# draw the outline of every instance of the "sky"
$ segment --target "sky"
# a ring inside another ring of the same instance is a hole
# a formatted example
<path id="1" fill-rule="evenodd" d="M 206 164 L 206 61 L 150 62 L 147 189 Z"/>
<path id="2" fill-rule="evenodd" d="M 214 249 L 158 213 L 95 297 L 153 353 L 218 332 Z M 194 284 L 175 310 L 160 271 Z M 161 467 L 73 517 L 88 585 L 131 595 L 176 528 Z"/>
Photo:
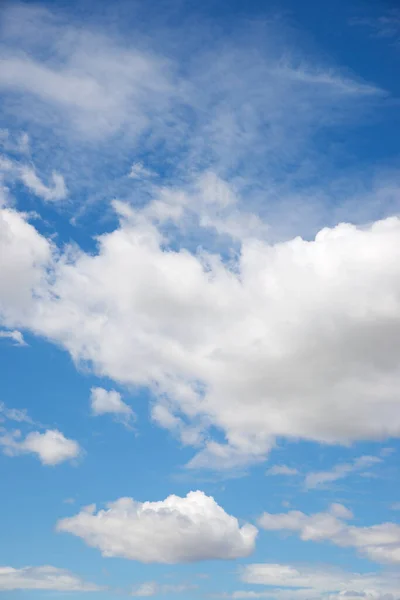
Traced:
<path id="1" fill-rule="evenodd" d="M 400 396 L 400 178 L 399 174 L 400 92 L 400 12 L 394 1 L 203 0 L 18 2 L 2 0 L 0 16 L 0 600 L 148 598 L 306 600 L 400 600 Z"/>

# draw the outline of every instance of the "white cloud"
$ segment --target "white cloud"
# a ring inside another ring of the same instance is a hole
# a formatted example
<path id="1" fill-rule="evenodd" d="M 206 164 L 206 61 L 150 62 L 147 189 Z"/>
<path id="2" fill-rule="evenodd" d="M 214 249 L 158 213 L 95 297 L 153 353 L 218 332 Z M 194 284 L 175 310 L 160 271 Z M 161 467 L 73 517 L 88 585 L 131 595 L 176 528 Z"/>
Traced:
<path id="1" fill-rule="evenodd" d="M 80 578 L 68 571 L 50 566 L 43 566 L 41 567 L 25 567 L 17 569 L 10 567 L 0 567 L 0 591 L 27 590 L 49 590 L 65 592 L 88 592 L 101 591 L 103 588 L 94 584 L 85 582 Z"/>
<path id="2" fill-rule="evenodd" d="M 9 408 L 2 402 L 0 402 L 0 420 L 2 418 L 18 422 L 23 422 L 31 424 L 34 424 L 34 422 L 28 414 L 26 409 Z"/>
<path id="3" fill-rule="evenodd" d="M 0 216 L 0 246 L 8 260 L 0 272 L 5 283 L 0 292 L 0 304 L 7 326 L 22 326 L 64 345 L 76 361 L 89 361 L 97 373 L 128 385 L 149 386 L 168 419 L 157 419 L 183 436 L 189 431 L 195 445 L 202 444 L 211 425 L 218 428 L 226 437 L 226 445 L 209 439 L 190 466 L 232 467 L 263 460 L 277 437 L 343 444 L 359 440 L 377 440 L 400 435 L 399 398 L 400 375 L 395 357 L 400 349 L 400 245 L 400 220 L 392 217 L 362 228 L 347 224 L 320 231 L 314 240 L 295 239 L 271 245 L 251 237 L 243 240 L 240 254 L 229 264 L 217 254 L 169 249 L 165 236 L 146 212 L 127 210 L 117 230 L 99 237 L 99 253 L 92 255 L 75 248 L 57 256 L 48 242 L 16 212 L 5 209 Z"/>
<path id="4" fill-rule="evenodd" d="M 145 167 L 144 166 L 141 162 L 135 162 L 131 167 L 128 177 L 132 179 L 143 179 L 152 177 L 156 174 L 153 171 Z"/>
<path id="5" fill-rule="evenodd" d="M 66 198 L 68 193 L 64 178 L 61 174 L 53 171 L 51 175 L 52 186 L 46 186 L 37 174 L 35 169 L 31 166 L 26 165 L 10 159 L 4 156 L 0 156 L 0 171 L 4 179 L 13 182 L 17 180 L 21 181 L 29 191 L 46 201 L 50 202 L 62 200 Z M 19 153 L 23 153 L 21 148 Z"/>
<path id="6" fill-rule="evenodd" d="M 247 565 L 241 570 L 241 580 L 246 583 L 272 587 L 267 589 L 234 592 L 231 597 L 236 598 L 299 598 L 310 600 L 319 600 L 323 598 L 329 600 L 339 600 L 339 598 L 369 600 L 393 600 L 397 597 L 400 581 L 395 574 L 353 573 L 327 567 L 313 566 L 308 567 L 283 564 L 260 563 Z"/>
<path id="7" fill-rule="evenodd" d="M 108 504 L 106 509 L 97 511 L 94 505 L 86 508 L 76 515 L 59 521 L 56 530 L 71 533 L 83 539 L 89 546 L 98 548 L 103 556 L 110 557 L 117 556 L 148 563 L 154 562 L 171 564 L 213 559 L 232 559 L 250 555 L 254 549 L 257 529 L 248 523 L 240 527 L 236 518 L 227 514 L 215 501 L 212 497 L 207 497 L 203 492 L 195 491 L 183 498 L 171 495 L 163 501 L 142 503 L 129 498 L 123 498 Z"/>
<path id="8" fill-rule="evenodd" d="M 19 170 L 19 175 L 25 186 L 37 196 L 47 201 L 58 201 L 66 198 L 68 193 L 63 176 L 58 173 L 53 172 L 51 176 L 52 183 L 52 187 L 45 185 L 37 175 L 35 171 L 32 167 L 22 166 Z"/>
<path id="9" fill-rule="evenodd" d="M 285 530 L 299 533 L 301 539 L 305 541 L 329 541 L 336 545 L 343 547 L 352 547 L 365 556 L 374 561 L 382 563 L 400 564 L 400 526 L 394 523 L 388 522 L 377 525 L 359 527 L 346 523 L 354 516 L 347 508 L 340 504 L 332 504 L 328 511 L 309 515 L 299 511 L 291 511 L 279 514 L 264 513 L 258 520 L 259 526 L 266 530 L 275 531 Z"/>
<path id="10" fill-rule="evenodd" d="M 0 331 L 0 338 L 13 340 L 17 346 L 25 346 L 27 345 L 23 337 L 23 335 L 20 331 L 16 330 L 11 330 L 13 331 Z"/>
<path id="11" fill-rule="evenodd" d="M 146 582 L 134 588 L 130 595 L 136 597 L 149 597 L 160 594 L 173 594 L 186 592 L 194 589 L 198 586 L 184 584 L 180 584 L 176 585 L 172 584 L 159 584 L 154 581 L 149 581 L 151 582 Z"/>
<path id="12" fill-rule="evenodd" d="M 306 475 L 304 483 L 307 489 L 314 489 L 324 485 L 347 477 L 352 473 L 365 469 L 382 462 L 382 459 L 378 457 L 365 455 L 360 457 L 349 463 L 342 463 L 335 466 L 329 471 L 321 471 L 311 472 Z"/>
<path id="13" fill-rule="evenodd" d="M 266 471 L 266 475 L 273 476 L 281 475 L 284 476 L 289 476 L 298 475 L 299 471 L 295 468 L 291 468 L 285 465 L 274 465 Z"/>
<path id="14" fill-rule="evenodd" d="M 0 291 L 0 318 L 18 321 L 24 318 L 25 311 L 30 310 L 32 299 L 32 293 L 35 287 L 39 285 L 45 274 L 45 268 L 51 257 L 51 246 L 48 240 L 39 234 L 34 227 L 27 222 L 25 215 L 10 209 L 5 208 L 0 211 L 0 256 L 7 256 L 7 260 L 0 261 L 0 277 L 2 284 Z"/>
<path id="15" fill-rule="evenodd" d="M 67 438 L 58 430 L 48 430 L 43 433 L 36 431 L 28 433 L 24 439 L 21 439 L 21 432 L 17 430 L 13 432 L 3 434 L 0 438 L 0 444 L 3 448 L 3 452 L 9 456 L 15 456 L 28 453 L 36 454 L 41 462 L 45 465 L 53 466 L 65 461 L 74 459 L 80 455 L 81 451 L 79 444 L 75 441 Z"/>
<path id="16" fill-rule="evenodd" d="M 93 387 L 91 390 L 91 406 L 92 414 L 95 416 L 106 414 L 113 414 L 119 421 L 128 426 L 135 420 L 135 415 L 131 407 L 122 401 L 120 393 L 114 390 L 109 391 L 103 388 L 97 387 Z"/>

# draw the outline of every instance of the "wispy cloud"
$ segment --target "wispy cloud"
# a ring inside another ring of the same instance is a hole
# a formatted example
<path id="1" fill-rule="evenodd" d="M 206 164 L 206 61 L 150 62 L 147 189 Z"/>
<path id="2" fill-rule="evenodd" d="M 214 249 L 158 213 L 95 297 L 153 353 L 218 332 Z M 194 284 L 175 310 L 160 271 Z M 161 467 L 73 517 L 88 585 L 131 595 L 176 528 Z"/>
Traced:
<path id="1" fill-rule="evenodd" d="M 95 584 L 87 582 L 69 571 L 51 566 L 13 568 L 8 566 L 0 566 L 0 591 L 29 590 L 49 590 L 63 592 L 97 592 L 105 589 Z"/>
<path id="2" fill-rule="evenodd" d="M 273 476 L 292 476 L 297 475 L 300 473 L 299 472 L 296 468 L 292 468 L 285 465 L 274 465 L 274 466 L 270 468 L 266 471 L 266 475 Z"/>
<path id="3" fill-rule="evenodd" d="M 313 489 L 325 486 L 330 483 L 343 479 L 356 472 L 362 471 L 382 462 L 382 458 L 375 456 L 370 456 L 366 455 L 355 459 L 354 461 L 346 463 L 341 463 L 334 466 L 331 470 L 311 472 L 306 475 L 304 482 L 304 484 L 307 489 Z"/>
<path id="4" fill-rule="evenodd" d="M 27 344 L 24 339 L 23 335 L 20 331 L 16 330 L 6 331 L 2 330 L 1 332 L 0 330 L 0 338 L 12 340 L 16 346 L 27 346 Z"/>

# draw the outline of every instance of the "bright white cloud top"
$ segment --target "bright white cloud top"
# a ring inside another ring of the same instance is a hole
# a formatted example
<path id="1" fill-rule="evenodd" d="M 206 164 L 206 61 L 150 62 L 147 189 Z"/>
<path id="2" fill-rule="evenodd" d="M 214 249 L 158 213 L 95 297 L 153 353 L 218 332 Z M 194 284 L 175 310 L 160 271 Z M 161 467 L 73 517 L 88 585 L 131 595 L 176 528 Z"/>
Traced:
<path id="1" fill-rule="evenodd" d="M 91 361 L 96 372 L 124 384 L 149 385 L 163 409 L 174 418 L 165 423 L 180 434 L 196 427 L 200 451 L 191 463 L 191 467 L 227 467 L 263 459 L 278 436 L 341 444 L 359 440 L 377 440 L 400 435 L 399 395 L 400 374 L 396 358 L 400 339 L 400 220 L 392 217 L 361 229 L 345 223 L 319 232 L 312 242 L 299 238 L 272 245 L 257 239 L 243 239 L 237 262 L 227 265 L 214 253 L 165 250 L 162 234 L 147 212 L 126 211 L 117 230 L 100 237 L 98 254 L 89 255 L 79 250 L 62 255 L 17 212 L 5 208 L 0 223 L 1 245 L 9 260 L 2 267 L 1 278 L 7 283 L 0 297 L 4 322 L 11 327 L 24 326 L 63 345 L 76 360 Z M 201 438 L 210 423 L 225 434 L 226 445 L 207 440 L 201 449 Z"/>
<path id="2" fill-rule="evenodd" d="M 264 598 L 271 600 L 399 600 L 400 528 L 395 519 L 399 497 L 394 484 L 400 479 L 400 266 L 399 85 L 392 68 L 399 63 L 399 14 L 367 0 L 329 4 L 306 0 L 258 1 L 125 0 L 5 1 L 0 9 L 0 479 L 6 482 L 0 495 L 0 591 L 25 595 L 92 592 L 97 598 L 171 596 L 182 593 L 186 600 L 209 597 Z"/>
<path id="3" fill-rule="evenodd" d="M 43 433 L 36 431 L 28 433 L 23 439 L 20 431 L 16 430 L 0 436 L 0 445 L 3 449 L 3 452 L 9 456 L 17 456 L 23 454 L 35 454 L 44 465 L 53 466 L 66 461 L 78 458 L 82 451 L 79 445 L 76 441 L 66 438 L 63 433 L 57 430 L 47 430 Z"/>
<path id="4" fill-rule="evenodd" d="M 57 523 L 57 530 L 71 533 L 81 538 L 90 546 L 98 548 L 106 558 L 118 556 L 146 563 L 188 563 L 196 561 L 216 559 L 231 559 L 248 556 L 253 552 L 258 529 L 249 523 L 240 527 L 237 519 L 227 513 L 210 497 L 199 491 L 188 493 L 186 497 L 170 496 L 159 502 L 138 502 L 130 498 L 122 498 L 107 505 L 107 509 L 97 511 L 94 505 L 88 507 L 75 516 L 63 519 Z"/>

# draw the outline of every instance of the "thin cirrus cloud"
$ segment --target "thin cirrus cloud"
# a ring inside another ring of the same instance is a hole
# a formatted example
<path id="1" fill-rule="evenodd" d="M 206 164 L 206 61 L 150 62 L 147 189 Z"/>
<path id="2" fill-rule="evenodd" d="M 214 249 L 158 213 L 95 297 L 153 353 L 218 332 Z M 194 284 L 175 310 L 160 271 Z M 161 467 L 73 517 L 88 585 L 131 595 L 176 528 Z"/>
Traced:
<path id="1" fill-rule="evenodd" d="M 289 467 L 286 465 L 274 465 L 266 471 L 266 475 L 271 476 L 294 476 L 299 474 L 299 471 L 295 468 Z"/>
<path id="2" fill-rule="evenodd" d="M 129 45 L 126 38 L 109 35 L 102 28 L 64 20 L 50 11 L 18 5 L 5 8 L 3 16 L 4 49 L 0 61 L 0 87 L 6 95 L 19 96 L 19 112 L 15 114 L 13 101 L 4 103 L 5 115 L 10 113 L 24 127 L 31 122 L 42 127 L 46 143 L 37 157 L 39 173 L 48 166 L 49 156 L 73 187 L 96 185 L 95 195 L 102 197 L 100 186 L 116 198 L 123 182 L 101 175 L 103 160 L 110 153 L 123 161 L 149 149 L 157 139 L 168 149 L 168 169 L 181 180 L 187 170 L 198 171 L 200 165 L 213 166 L 217 173 L 231 177 L 232 165 L 240 166 L 241 177 L 235 181 L 249 192 L 249 173 L 269 172 L 268 189 L 273 187 L 269 164 L 279 171 L 285 162 L 295 157 L 303 164 L 312 151 L 309 134 L 319 128 L 356 121 L 382 99 L 383 93 L 379 87 L 351 78 L 332 67 L 321 67 L 318 57 L 305 59 L 294 45 L 282 24 L 265 22 L 260 27 L 241 24 L 245 31 L 237 33 L 241 43 L 238 48 L 227 39 L 204 45 L 202 34 L 209 30 L 209 23 L 198 21 L 195 29 L 188 24 L 179 42 L 175 38 L 173 46 L 181 49 L 180 54 L 172 51 L 167 27 L 153 35 L 154 50 L 149 52 L 149 39 L 133 23 Z M 133 182 L 152 172 L 137 160 L 132 174 Z M 83 144 L 95 138 L 100 144 L 100 151 L 88 156 Z M 118 135 L 118 143 L 107 147 L 107 140 L 112 135 Z M 195 52 L 185 51 L 188 39 L 197 46 Z M 53 185 L 53 194 L 62 189 Z M 156 156 L 156 170 L 161 166 Z"/>
<path id="3" fill-rule="evenodd" d="M 193 585 L 183 584 L 160 584 L 154 581 L 150 581 L 141 584 L 137 586 L 131 591 L 130 595 L 134 597 L 150 597 L 161 594 L 174 594 L 187 592 L 191 590 L 196 589 L 197 586 Z"/>
<path id="4" fill-rule="evenodd" d="M 27 346 L 27 344 L 24 339 L 23 335 L 20 331 L 16 330 L 11 330 L 13 331 L 0 331 L 0 338 L 12 340 L 16 346 Z"/>
<path id="5" fill-rule="evenodd" d="M 54 466 L 66 461 L 70 461 L 79 457 L 82 451 L 78 443 L 74 440 L 66 438 L 63 433 L 57 430 L 47 430 L 43 433 L 36 431 L 30 432 L 24 438 L 19 430 L 0 434 L 0 445 L 7 456 L 16 456 L 24 454 L 32 454 L 37 456 L 43 465 L 50 466 Z"/>
<path id="6" fill-rule="evenodd" d="M 55 202 L 66 199 L 68 191 L 64 178 L 60 173 L 53 171 L 50 177 L 50 185 L 46 185 L 38 175 L 33 165 L 15 161 L 0 155 L 0 173 L 6 182 L 11 182 L 20 181 L 26 188 L 31 193 L 47 202 Z M 18 153 L 24 153 L 24 149 L 20 147 L 16 149 Z"/>
<path id="7" fill-rule="evenodd" d="M 377 563 L 400 564 L 400 526 L 392 522 L 388 522 L 376 525 L 362 527 L 348 524 L 353 517 L 352 513 L 347 508 L 340 504 L 332 504 L 327 511 L 308 515 L 300 511 L 290 511 L 286 513 L 275 514 L 271 513 L 263 513 L 258 520 L 258 525 L 262 528 L 269 531 L 288 531 L 297 532 L 302 540 L 315 542 L 328 541 L 338 546 L 354 548 L 362 555 Z"/>
<path id="8" fill-rule="evenodd" d="M 370 456 L 366 455 L 360 457 L 349 463 L 341 463 L 336 465 L 329 471 L 317 471 L 308 473 L 305 478 L 304 484 L 307 489 L 313 489 L 325 486 L 330 483 L 343 479 L 354 473 L 358 472 L 378 464 L 382 462 L 382 459 L 376 456 Z"/>
<path id="9" fill-rule="evenodd" d="M 122 557 L 146 563 L 163 563 L 167 564 L 184 563 L 215 559 L 233 559 L 250 555 L 254 551 L 257 529 L 248 523 L 240 527 L 237 519 L 224 511 L 213 499 L 202 492 L 189 492 L 186 497 L 170 496 L 159 502 L 138 502 L 131 498 L 122 498 L 108 504 L 106 509 L 97 511 L 95 505 L 89 506 L 74 516 L 62 519 L 57 524 L 57 531 L 70 533 L 83 539 L 89 546 L 98 548 L 104 557 Z"/>
<path id="10" fill-rule="evenodd" d="M 66 570 L 50 566 L 14 568 L 7 566 L 0 566 L 0 591 L 34 590 L 68 592 L 97 592 L 105 589 L 95 584 L 86 582 L 81 578 Z"/>

